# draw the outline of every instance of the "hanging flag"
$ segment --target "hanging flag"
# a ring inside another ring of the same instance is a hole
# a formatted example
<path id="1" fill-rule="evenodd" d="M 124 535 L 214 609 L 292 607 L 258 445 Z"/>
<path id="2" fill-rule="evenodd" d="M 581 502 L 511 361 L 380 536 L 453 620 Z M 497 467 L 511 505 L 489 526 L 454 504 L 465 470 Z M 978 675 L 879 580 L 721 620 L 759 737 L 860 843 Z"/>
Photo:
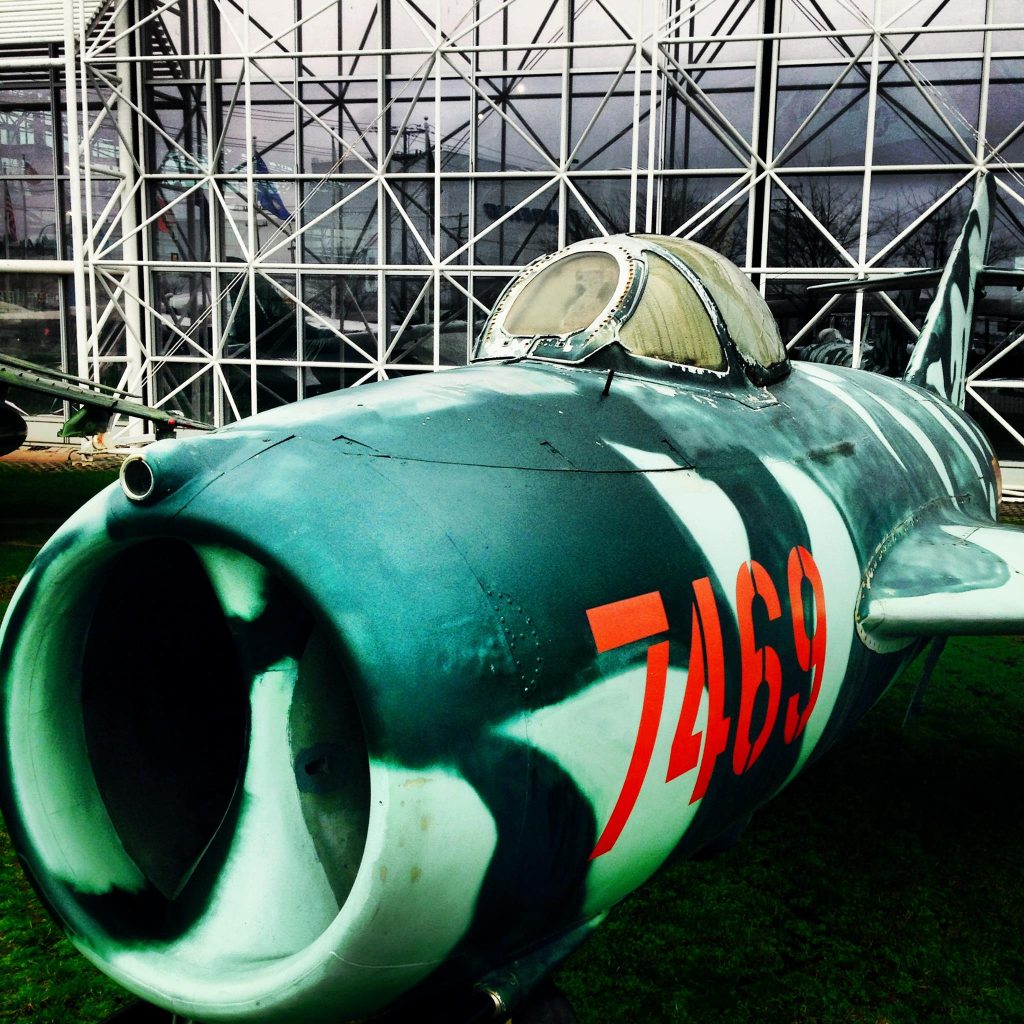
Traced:
<path id="1" fill-rule="evenodd" d="M 164 233 L 170 233 L 172 224 L 176 224 L 174 214 L 170 209 L 168 204 L 164 203 L 161 206 L 161 211 L 158 215 L 155 222 L 159 232 Z"/>
<path id="2" fill-rule="evenodd" d="M 17 242 L 17 227 L 15 215 L 15 210 L 11 198 L 8 184 L 5 180 L 4 185 L 4 212 L 5 234 L 8 242 Z"/>
<path id="3" fill-rule="evenodd" d="M 39 173 L 29 161 L 28 159 L 23 157 L 24 163 L 24 170 L 26 174 L 35 176 L 39 176 Z"/>
<path id="4" fill-rule="evenodd" d="M 276 186 L 272 180 L 257 180 L 255 183 L 256 203 L 257 208 L 282 220 L 286 220 L 291 216 L 284 203 Z M 253 162 L 254 174 L 269 174 L 269 170 L 261 155 L 256 155 Z"/>

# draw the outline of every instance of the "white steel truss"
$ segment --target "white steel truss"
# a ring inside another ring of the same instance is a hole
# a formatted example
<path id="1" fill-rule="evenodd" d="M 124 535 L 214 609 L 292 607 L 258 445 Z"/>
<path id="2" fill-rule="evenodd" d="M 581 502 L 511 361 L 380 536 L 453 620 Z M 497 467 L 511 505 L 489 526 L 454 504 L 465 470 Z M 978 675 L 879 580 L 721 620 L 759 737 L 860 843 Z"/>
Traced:
<path id="1" fill-rule="evenodd" d="M 927 296 L 805 294 L 805 285 L 928 265 L 942 258 L 980 173 L 995 173 L 1001 199 L 993 256 L 1008 265 L 1024 254 L 1024 117 L 1020 102 L 1024 12 L 1013 0 L 395 0 L 383 3 L 308 0 L 114 0 L 78 34 L 69 58 L 68 121 L 78 154 L 69 167 L 75 252 L 82 257 L 77 371 L 144 395 L 149 402 L 220 423 L 319 391 L 466 362 L 482 318 L 514 271 L 539 254 L 588 235 L 651 230 L 694 238 L 730 254 L 764 291 L 791 346 L 804 346 L 824 332 L 849 339 L 854 359 L 904 356 Z M 1016 412 L 1024 301 L 991 295 L 969 391 L 1008 456 L 1024 449 L 1024 405 Z"/>

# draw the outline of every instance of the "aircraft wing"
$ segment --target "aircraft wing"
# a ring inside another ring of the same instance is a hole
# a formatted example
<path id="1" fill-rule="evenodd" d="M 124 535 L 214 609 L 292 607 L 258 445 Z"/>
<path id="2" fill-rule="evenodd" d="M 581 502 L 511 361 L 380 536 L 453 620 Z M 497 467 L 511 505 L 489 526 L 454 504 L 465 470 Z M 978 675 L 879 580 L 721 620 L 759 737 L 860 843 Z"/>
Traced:
<path id="1" fill-rule="evenodd" d="M 806 290 L 833 293 L 872 292 L 935 286 L 941 278 L 943 272 L 941 268 L 901 271 L 884 275 L 838 281 L 831 281 L 808 286 Z M 984 286 L 1011 286 L 1019 289 L 1024 288 L 1024 270 L 985 266 L 978 272 L 978 282 Z"/>
<path id="2" fill-rule="evenodd" d="M 122 391 L 9 356 L 0 355 L 0 393 L 9 386 L 45 394 L 53 398 L 109 413 L 138 417 L 152 422 L 158 431 L 184 427 L 200 430 L 211 430 L 211 425 L 160 409 L 145 405 L 134 396 Z"/>
<path id="3" fill-rule="evenodd" d="M 1024 633 L 1024 528 L 991 523 L 977 524 L 963 523 L 920 523 L 881 553 L 864 576 L 857 623 L 866 639 L 890 640 L 935 636 Z"/>
<path id="4" fill-rule="evenodd" d="M 932 286 L 939 282 L 943 268 L 905 271 L 879 276 L 826 282 L 808 286 L 807 291 L 817 291 L 833 293 L 880 291 Z"/>

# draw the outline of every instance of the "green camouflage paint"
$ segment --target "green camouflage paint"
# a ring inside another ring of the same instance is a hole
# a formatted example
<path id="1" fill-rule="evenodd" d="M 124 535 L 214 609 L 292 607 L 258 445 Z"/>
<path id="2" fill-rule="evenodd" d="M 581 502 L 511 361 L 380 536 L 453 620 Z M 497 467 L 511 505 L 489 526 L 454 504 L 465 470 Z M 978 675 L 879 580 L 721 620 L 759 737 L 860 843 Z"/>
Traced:
<path id="1" fill-rule="evenodd" d="M 540 975 L 670 856 L 695 854 L 740 824 L 857 721 L 930 635 L 1022 628 L 1014 581 L 1024 553 L 1020 532 L 997 526 L 992 451 L 974 423 L 941 397 L 921 362 L 925 387 L 837 367 L 783 362 L 747 369 L 714 296 L 726 276 L 696 293 L 728 354 L 725 371 L 698 371 L 629 354 L 603 319 L 599 346 L 579 364 L 558 359 L 559 337 L 544 339 L 545 352 L 313 399 L 245 421 L 200 441 L 162 442 L 146 452 L 153 494 L 135 501 L 114 486 L 81 511 L 39 555 L 12 603 L 0 642 L 7 754 L 0 794 L 12 837 L 41 895 L 93 962 L 145 998 L 201 1020 L 289 1022 L 351 1019 L 516 970 L 523 979 Z M 188 567 L 201 624 L 185 608 L 155 613 L 126 597 L 113 629 L 91 595 L 166 585 L 174 566 Z M 948 317 L 929 326 L 928 359 L 962 329 Z M 133 736 L 136 773 L 103 751 Z M 943 376 L 945 395 L 963 393 L 954 358 Z M 183 744 L 206 770 L 187 771 L 175 750 Z"/>

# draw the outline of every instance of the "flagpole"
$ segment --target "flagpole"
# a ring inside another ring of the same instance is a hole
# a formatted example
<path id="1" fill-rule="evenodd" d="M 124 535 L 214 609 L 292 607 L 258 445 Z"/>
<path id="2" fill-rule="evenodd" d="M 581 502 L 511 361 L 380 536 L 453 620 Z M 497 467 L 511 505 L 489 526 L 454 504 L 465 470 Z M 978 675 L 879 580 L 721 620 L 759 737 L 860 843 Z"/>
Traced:
<path id="1" fill-rule="evenodd" d="M 4 184 L 4 221 L 5 229 L 4 233 L 5 247 L 5 258 L 10 260 L 10 239 L 11 227 L 13 223 L 13 205 L 10 198 L 8 183 L 5 179 Z"/>
<path id="2" fill-rule="evenodd" d="M 27 245 L 29 233 L 29 223 L 27 213 L 27 187 L 28 183 L 22 178 L 22 196 L 23 218 L 23 227 L 22 242 L 27 254 Z"/>
<path id="3" fill-rule="evenodd" d="M 259 192 L 260 186 L 259 182 L 253 181 L 252 204 L 253 208 L 252 213 L 255 230 L 255 247 L 254 254 L 259 252 L 261 248 L 260 229 L 260 219 L 258 215 L 260 209 Z M 257 146 L 257 139 L 253 135 L 252 140 L 253 157 L 250 163 L 251 171 L 255 173 L 258 169 L 256 162 L 262 156 L 258 153 Z M 255 254 L 250 258 L 255 261 Z"/>

